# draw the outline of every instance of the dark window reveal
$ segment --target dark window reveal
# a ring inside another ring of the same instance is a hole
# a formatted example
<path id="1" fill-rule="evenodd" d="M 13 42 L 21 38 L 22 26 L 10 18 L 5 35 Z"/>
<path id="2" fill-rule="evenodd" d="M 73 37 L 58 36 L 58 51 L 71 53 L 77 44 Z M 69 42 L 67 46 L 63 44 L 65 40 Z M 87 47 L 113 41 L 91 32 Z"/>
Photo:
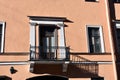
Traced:
<path id="1" fill-rule="evenodd" d="M 91 78 L 91 80 L 104 80 L 104 78 L 103 77 L 100 77 L 96 78 Z"/>
<path id="2" fill-rule="evenodd" d="M 120 3 L 120 0 L 113 0 L 113 2 L 118 3 Z"/>

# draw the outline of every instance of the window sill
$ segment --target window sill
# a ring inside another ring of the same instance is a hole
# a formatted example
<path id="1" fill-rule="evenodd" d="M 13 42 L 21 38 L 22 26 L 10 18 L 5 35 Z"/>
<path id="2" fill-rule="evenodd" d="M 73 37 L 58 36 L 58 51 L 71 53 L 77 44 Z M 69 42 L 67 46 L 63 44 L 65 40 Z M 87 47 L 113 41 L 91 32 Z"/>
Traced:
<path id="1" fill-rule="evenodd" d="M 99 2 L 99 0 L 93 0 L 95 1 L 90 0 L 92 1 L 88 0 L 85 0 L 85 2 Z"/>
<path id="2" fill-rule="evenodd" d="M 69 54 L 78 55 L 111 55 L 111 53 L 78 53 L 80 52 L 76 53 L 72 52 Z"/>

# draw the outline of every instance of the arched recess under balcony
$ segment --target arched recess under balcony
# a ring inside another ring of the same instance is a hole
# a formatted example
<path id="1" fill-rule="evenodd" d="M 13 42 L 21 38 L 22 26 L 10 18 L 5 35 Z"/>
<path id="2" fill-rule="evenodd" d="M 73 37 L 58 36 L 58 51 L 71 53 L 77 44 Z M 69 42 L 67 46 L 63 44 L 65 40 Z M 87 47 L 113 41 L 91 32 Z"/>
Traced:
<path id="1" fill-rule="evenodd" d="M 25 80 L 68 80 L 68 78 L 67 77 L 59 76 L 49 75 L 45 75 L 47 76 L 40 76 L 32 77 Z"/>

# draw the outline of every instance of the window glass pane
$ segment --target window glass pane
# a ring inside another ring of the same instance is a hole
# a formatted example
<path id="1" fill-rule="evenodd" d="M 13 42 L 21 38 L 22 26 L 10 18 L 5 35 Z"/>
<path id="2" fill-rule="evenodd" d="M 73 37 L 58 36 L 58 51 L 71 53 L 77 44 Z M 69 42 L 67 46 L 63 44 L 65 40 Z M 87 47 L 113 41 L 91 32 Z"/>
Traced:
<path id="1" fill-rule="evenodd" d="M 88 32 L 90 36 L 99 36 L 100 35 L 99 32 L 99 28 L 88 28 Z"/>
<path id="2" fill-rule="evenodd" d="M 90 52 L 93 53 L 100 53 L 101 51 L 101 47 L 100 34 L 99 28 L 97 28 L 89 27 L 88 29 L 89 43 Z"/>
<path id="3" fill-rule="evenodd" d="M 120 29 L 117 29 L 117 37 L 120 38 Z"/>
<path id="4" fill-rule="evenodd" d="M 113 2 L 120 2 L 120 0 L 113 0 Z"/>
<path id="5" fill-rule="evenodd" d="M 0 24 L 0 34 L 2 34 L 2 24 Z"/>
<path id="6" fill-rule="evenodd" d="M 2 27 L 2 24 L 0 24 L 0 27 Z"/>
<path id="7" fill-rule="evenodd" d="M 44 28 L 45 34 L 45 36 L 54 36 L 54 32 L 55 28 L 46 27 Z"/>
<path id="8" fill-rule="evenodd" d="M 117 39 L 118 51 L 120 54 L 120 29 L 117 29 L 116 33 L 117 31 Z"/>
<path id="9" fill-rule="evenodd" d="M 99 52 L 97 53 L 101 52 L 101 48 L 100 41 L 100 37 L 95 37 L 95 52 Z"/>
<path id="10" fill-rule="evenodd" d="M 92 30 L 92 36 L 99 36 L 99 28 L 95 28 L 93 29 Z"/>

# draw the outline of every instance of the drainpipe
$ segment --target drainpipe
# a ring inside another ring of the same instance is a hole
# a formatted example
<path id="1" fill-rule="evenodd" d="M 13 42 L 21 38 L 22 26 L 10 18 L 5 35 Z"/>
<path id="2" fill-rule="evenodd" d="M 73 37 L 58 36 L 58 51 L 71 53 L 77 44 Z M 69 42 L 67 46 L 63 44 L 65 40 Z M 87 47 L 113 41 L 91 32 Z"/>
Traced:
<path id="1" fill-rule="evenodd" d="M 112 30 L 111 26 L 112 28 L 111 22 L 110 9 L 109 1 L 111 0 L 105 0 L 106 11 L 106 15 L 108 27 L 108 31 L 109 35 L 110 45 L 112 58 L 113 68 L 114 72 L 114 76 L 115 80 L 119 80 L 117 78 L 117 73 L 116 64 L 115 51 L 114 43 L 112 34 Z"/>

